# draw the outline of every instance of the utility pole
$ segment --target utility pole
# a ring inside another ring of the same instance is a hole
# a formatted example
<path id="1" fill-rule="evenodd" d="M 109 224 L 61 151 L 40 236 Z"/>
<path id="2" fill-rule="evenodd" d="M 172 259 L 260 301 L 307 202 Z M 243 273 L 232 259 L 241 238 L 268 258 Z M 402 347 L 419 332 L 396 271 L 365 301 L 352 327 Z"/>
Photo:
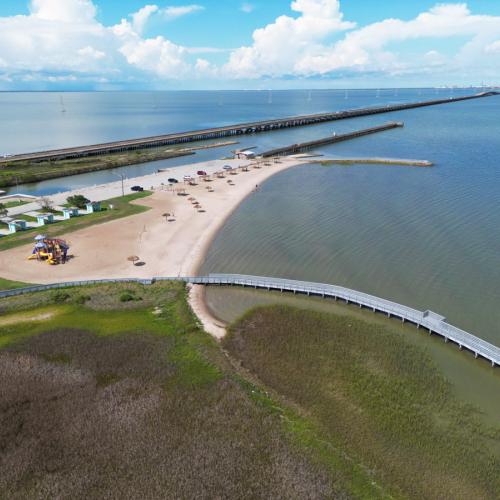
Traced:
<path id="1" fill-rule="evenodd" d="M 124 175 L 125 174 L 121 173 L 112 172 L 112 174 L 121 178 L 121 182 L 122 196 L 123 198 L 125 196 L 124 189 Z"/>

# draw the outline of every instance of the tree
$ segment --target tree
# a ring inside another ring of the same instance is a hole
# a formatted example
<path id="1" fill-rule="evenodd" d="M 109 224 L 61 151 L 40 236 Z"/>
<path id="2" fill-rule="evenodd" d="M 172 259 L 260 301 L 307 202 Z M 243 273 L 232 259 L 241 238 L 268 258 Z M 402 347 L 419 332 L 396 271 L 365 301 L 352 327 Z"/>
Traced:
<path id="1" fill-rule="evenodd" d="M 2 203 L 0 203 L 0 217 L 5 217 L 8 213 L 7 207 Z"/>
<path id="2" fill-rule="evenodd" d="M 67 198 L 67 203 L 80 209 L 82 209 L 86 208 L 86 205 L 91 201 L 82 195 L 74 195 Z"/>
<path id="3" fill-rule="evenodd" d="M 50 198 L 43 196 L 37 200 L 42 210 L 46 211 L 47 212 L 52 212 L 53 202 Z"/>

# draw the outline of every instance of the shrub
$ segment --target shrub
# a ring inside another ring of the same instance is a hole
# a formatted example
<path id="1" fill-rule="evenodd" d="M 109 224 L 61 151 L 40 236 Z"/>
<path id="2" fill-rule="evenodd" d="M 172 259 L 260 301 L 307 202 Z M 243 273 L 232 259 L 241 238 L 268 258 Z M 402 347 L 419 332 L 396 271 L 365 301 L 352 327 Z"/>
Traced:
<path id="1" fill-rule="evenodd" d="M 77 295 L 74 300 L 76 304 L 82 305 L 86 303 L 87 301 L 91 300 L 91 296 L 87 295 Z"/>
<path id="2" fill-rule="evenodd" d="M 142 299 L 141 297 L 137 297 L 134 293 L 135 292 L 125 292 L 120 295 L 120 301 L 122 302 L 141 301 Z"/>
<path id="3" fill-rule="evenodd" d="M 61 291 L 57 291 L 52 294 L 52 298 L 53 302 L 58 303 L 63 303 L 67 301 L 70 297 L 70 296 L 67 292 Z"/>
<path id="4" fill-rule="evenodd" d="M 87 203 L 91 201 L 82 195 L 74 195 L 67 198 L 67 203 L 80 209 L 82 209 L 86 208 Z"/>

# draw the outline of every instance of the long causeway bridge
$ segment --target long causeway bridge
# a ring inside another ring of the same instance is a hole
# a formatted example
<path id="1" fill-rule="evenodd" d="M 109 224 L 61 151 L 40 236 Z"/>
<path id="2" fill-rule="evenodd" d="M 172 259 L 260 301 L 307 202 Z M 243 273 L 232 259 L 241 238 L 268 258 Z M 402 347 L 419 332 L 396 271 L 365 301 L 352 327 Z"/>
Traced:
<path id="1" fill-rule="evenodd" d="M 53 289 L 106 283 L 133 282 L 149 285 L 162 281 L 180 281 L 193 284 L 211 286 L 237 286 L 315 296 L 345 301 L 346 304 L 354 304 L 362 308 L 366 308 L 376 312 L 414 324 L 418 328 L 426 328 L 430 334 L 437 334 L 444 338 L 445 342 L 453 342 L 461 349 L 466 349 L 473 353 L 476 358 L 481 357 L 489 361 L 493 367 L 500 364 L 500 348 L 446 322 L 445 318 L 431 311 L 421 311 L 381 298 L 339 286 L 278 278 L 228 274 L 210 274 L 209 276 L 191 277 L 161 277 L 149 279 L 116 279 L 83 281 L 33 286 L 19 289 L 0 291 L 0 299 L 13 296 Z"/>
<path id="2" fill-rule="evenodd" d="M 477 94 L 452 98 L 382 106 L 291 117 L 273 119 L 200 130 L 134 139 L 77 147 L 15 155 L 0 159 L 0 164 L 22 161 L 36 162 L 78 158 L 126 151 L 187 143 L 197 141 L 221 138 L 247 134 L 252 134 L 295 127 L 304 126 L 358 117 L 450 103 L 475 99 L 497 95 L 497 92 L 484 92 Z"/>

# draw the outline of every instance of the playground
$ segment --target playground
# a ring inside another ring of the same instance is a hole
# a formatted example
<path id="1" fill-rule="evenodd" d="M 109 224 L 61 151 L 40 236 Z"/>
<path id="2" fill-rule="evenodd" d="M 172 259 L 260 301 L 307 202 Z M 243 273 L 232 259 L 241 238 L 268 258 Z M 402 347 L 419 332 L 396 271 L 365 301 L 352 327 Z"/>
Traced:
<path id="1" fill-rule="evenodd" d="M 39 262 L 44 262 L 50 265 L 66 264 L 68 258 L 68 251 L 70 247 L 68 243 L 65 240 L 56 238 L 50 238 L 45 235 L 39 235 L 35 237 L 35 245 L 31 254 L 28 258 L 28 260 L 35 260 Z"/>

